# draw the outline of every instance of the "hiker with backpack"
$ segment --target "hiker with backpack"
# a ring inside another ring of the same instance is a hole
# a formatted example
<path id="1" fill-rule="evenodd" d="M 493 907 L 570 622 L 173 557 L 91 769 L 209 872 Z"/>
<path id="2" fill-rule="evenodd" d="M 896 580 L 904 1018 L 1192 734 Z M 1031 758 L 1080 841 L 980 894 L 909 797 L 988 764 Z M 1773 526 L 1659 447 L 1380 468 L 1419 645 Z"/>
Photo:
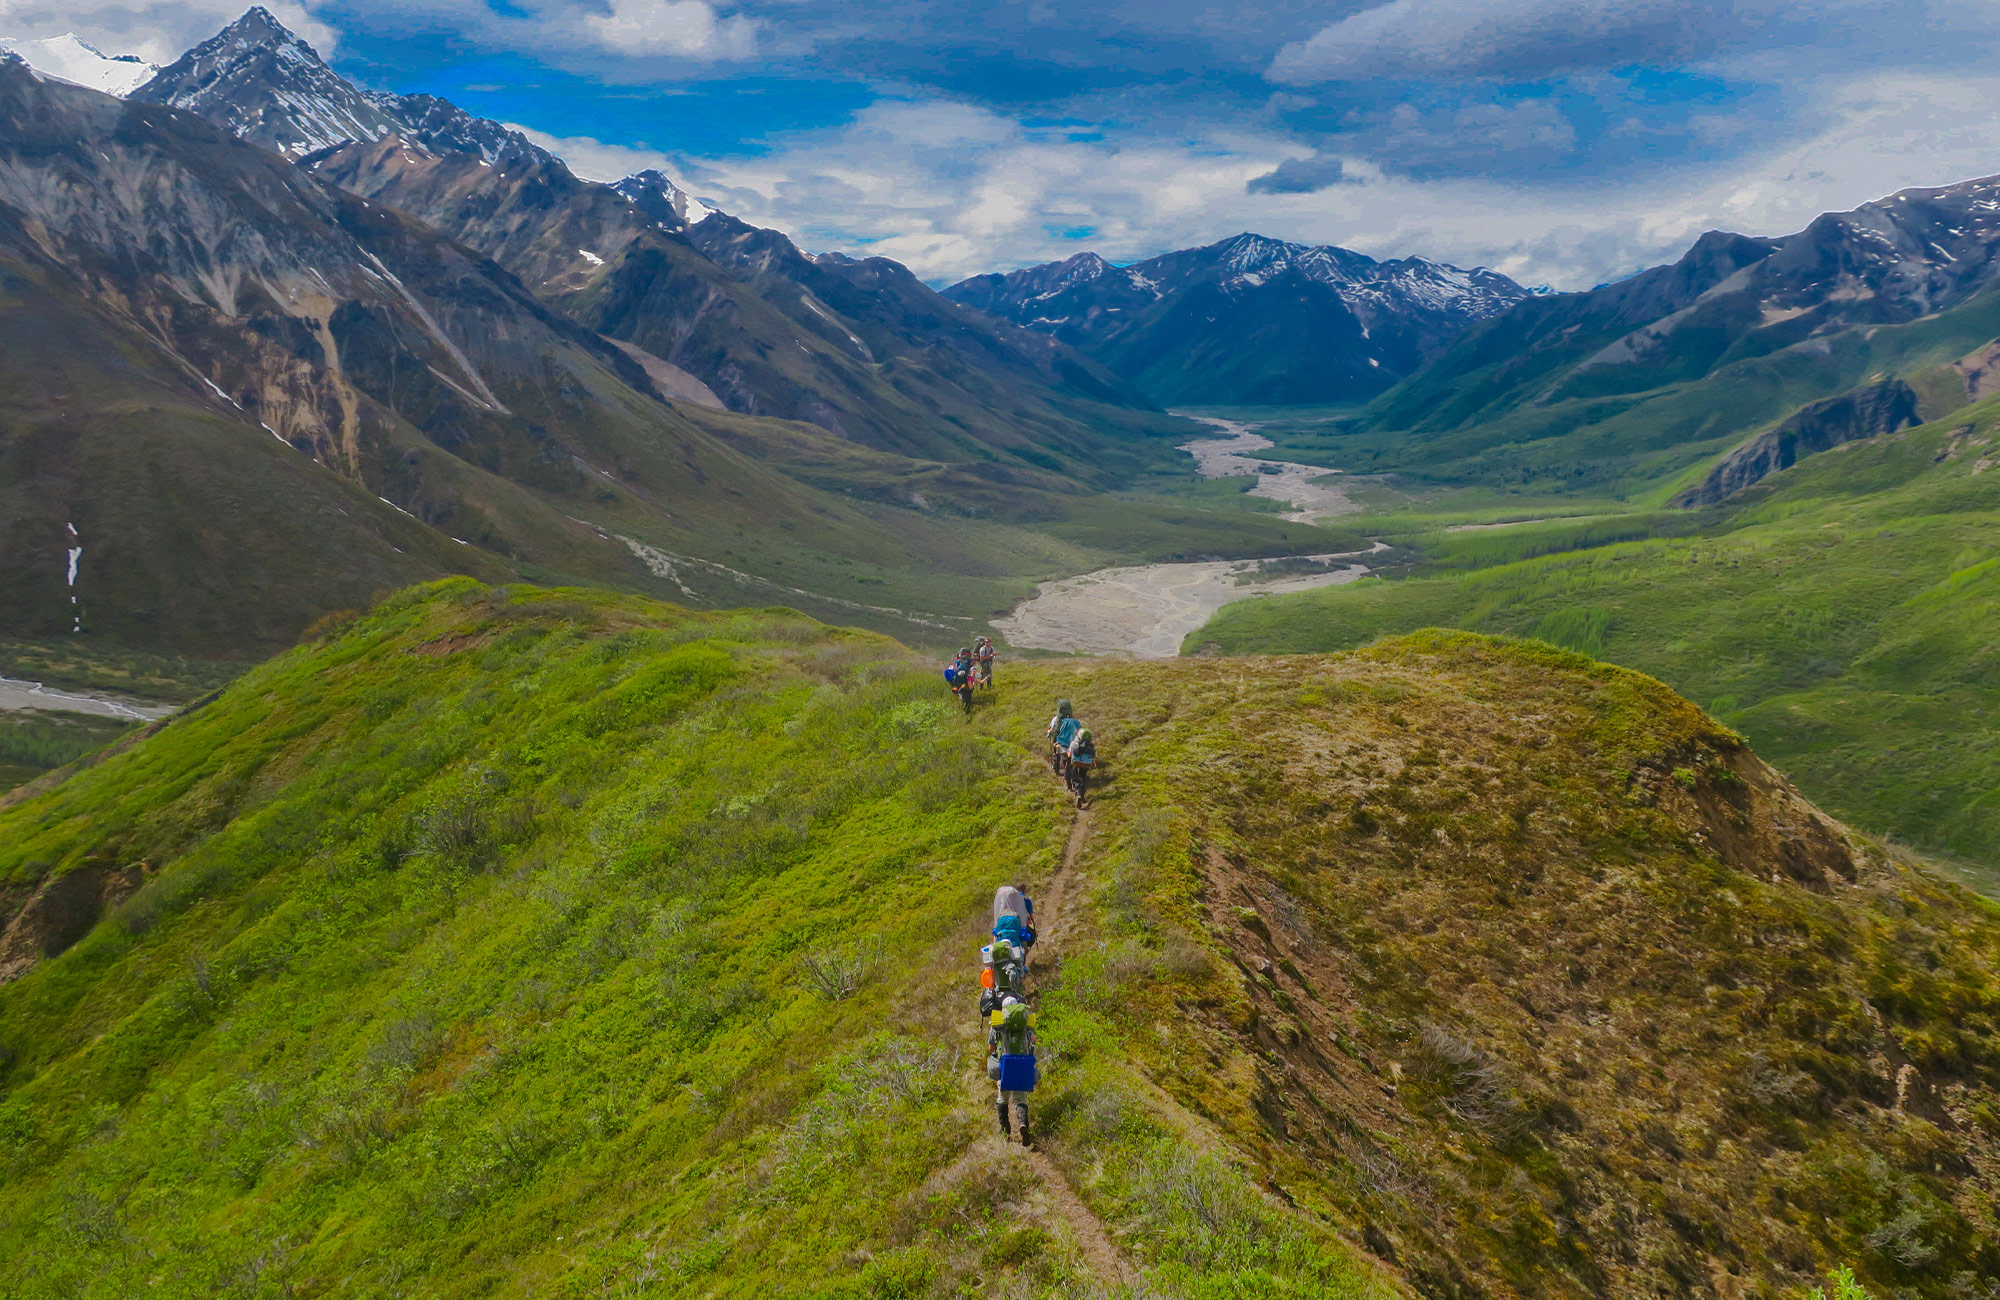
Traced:
<path id="1" fill-rule="evenodd" d="M 973 649 L 975 659 L 979 670 L 978 685 L 991 688 L 995 657 L 995 650 L 991 637 L 981 636 L 976 639 Z"/>
<path id="2" fill-rule="evenodd" d="M 1032 947 L 1037 936 L 1033 926 L 1033 904 L 1019 885 L 1003 885 L 998 887 L 994 898 L 992 935 L 996 940 L 1005 939 L 1025 949 Z"/>
<path id="3" fill-rule="evenodd" d="M 1095 763 L 1094 738 L 1090 728 L 1079 726 L 1073 735 L 1067 751 L 1066 784 L 1074 793 L 1076 806 L 1081 809 L 1086 801 L 1089 776 Z"/>
<path id="4" fill-rule="evenodd" d="M 949 688 L 961 701 L 968 716 L 972 712 L 974 660 L 970 648 L 961 648 L 955 658 L 944 668 L 944 676 Z"/>
<path id="5" fill-rule="evenodd" d="M 989 1048 L 988 1075 L 996 1084 L 997 1115 L 1003 1138 L 1016 1130 L 1023 1147 L 1031 1145 L 1028 1112 L 1028 1096 L 1037 1084 L 1037 1063 L 1033 1013 L 1023 1000 L 1007 995 L 990 1014 L 988 1036 Z"/>
<path id="6" fill-rule="evenodd" d="M 1051 768 L 1057 775 L 1062 776 L 1066 773 L 1069 747 L 1081 725 L 1079 720 L 1074 717 L 1071 702 L 1067 699 L 1058 699 L 1056 710 L 1047 727 L 1047 734 L 1051 742 Z"/>
<path id="7" fill-rule="evenodd" d="M 1026 999 L 1027 955 L 1025 947 L 1004 939 L 997 939 L 982 949 L 980 1012 L 983 1021 L 1008 997 Z"/>

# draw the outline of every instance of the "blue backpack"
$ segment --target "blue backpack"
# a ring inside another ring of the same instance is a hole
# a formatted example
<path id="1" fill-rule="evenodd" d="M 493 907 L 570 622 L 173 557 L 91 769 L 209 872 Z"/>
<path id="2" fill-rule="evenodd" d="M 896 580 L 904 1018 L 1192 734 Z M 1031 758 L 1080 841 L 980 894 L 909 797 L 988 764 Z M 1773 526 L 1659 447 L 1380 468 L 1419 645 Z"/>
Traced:
<path id="1" fill-rule="evenodd" d="M 1003 939 L 1019 947 L 1025 947 L 1027 942 L 1027 930 L 1021 918 L 1010 914 L 1001 917 L 993 927 L 992 934 L 996 940 Z"/>
<path id="2" fill-rule="evenodd" d="M 1081 721 L 1073 717 L 1063 719 L 1057 728 L 1055 740 L 1057 745 L 1066 749 L 1081 726 Z"/>

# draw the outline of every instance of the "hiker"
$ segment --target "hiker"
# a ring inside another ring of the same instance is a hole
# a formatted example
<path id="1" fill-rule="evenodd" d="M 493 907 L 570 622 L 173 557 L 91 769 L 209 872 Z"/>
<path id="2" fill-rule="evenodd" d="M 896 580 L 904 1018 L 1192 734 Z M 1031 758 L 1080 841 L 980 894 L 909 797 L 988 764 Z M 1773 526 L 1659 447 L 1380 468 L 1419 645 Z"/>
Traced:
<path id="1" fill-rule="evenodd" d="M 1067 752 L 1067 785 L 1074 791 L 1076 806 L 1081 809 L 1085 804 L 1088 780 L 1091 769 L 1095 762 L 1094 741 L 1093 734 L 1089 728 L 1079 726 L 1073 736 Z"/>
<path id="2" fill-rule="evenodd" d="M 1027 955 L 1025 947 L 1005 939 L 997 939 L 981 951 L 982 958 L 980 1012 L 982 1018 L 989 1016 L 1007 997 L 1026 998 Z"/>
<path id="3" fill-rule="evenodd" d="M 1060 776 L 1066 773 L 1068 748 L 1081 724 L 1073 715 L 1072 703 L 1067 699 L 1058 699 L 1056 712 L 1048 724 L 1047 733 L 1052 743 L 1051 760 L 1051 769 Z"/>
<path id="4" fill-rule="evenodd" d="M 981 636 L 975 640 L 974 654 L 980 670 L 980 685 L 991 687 L 993 669 L 995 658 L 995 650 L 991 637 Z"/>
<path id="5" fill-rule="evenodd" d="M 1004 885 L 996 889 L 993 906 L 994 921 L 992 935 L 996 940 L 1005 939 L 1025 949 L 1032 948 L 1037 936 L 1033 926 L 1033 904 L 1019 885 Z"/>
<path id="6" fill-rule="evenodd" d="M 996 1082 L 998 1120 L 1003 1137 L 1016 1130 L 1023 1146 L 1031 1145 L 1027 1097 L 1036 1085 L 1037 1065 L 1035 1051 L 1034 1015 L 1024 1001 L 1008 996 L 989 1016 L 989 1049 L 988 1076 Z M 1013 1122 L 1010 1126 L 1010 1104 L 1013 1112 Z"/>
<path id="7" fill-rule="evenodd" d="M 961 648 L 955 658 L 944 668 L 944 677 L 953 693 L 961 699 L 968 717 L 972 711 L 973 695 L 973 670 L 974 660 L 970 648 Z"/>

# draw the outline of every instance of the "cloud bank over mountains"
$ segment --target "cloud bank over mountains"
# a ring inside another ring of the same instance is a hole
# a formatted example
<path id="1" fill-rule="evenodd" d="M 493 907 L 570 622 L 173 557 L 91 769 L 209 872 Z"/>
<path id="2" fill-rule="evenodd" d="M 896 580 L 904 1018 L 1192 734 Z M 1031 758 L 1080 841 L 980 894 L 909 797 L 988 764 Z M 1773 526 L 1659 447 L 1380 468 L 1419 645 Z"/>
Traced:
<path id="1" fill-rule="evenodd" d="M 522 124 L 592 175 L 661 165 L 728 210 L 790 231 L 811 247 L 896 256 L 933 281 L 1057 258 L 1086 247 L 1125 261 L 1251 229 L 1280 238 L 1493 266 L 1520 280 L 1583 288 L 1670 256 L 1707 227 L 1774 233 L 1904 186 L 2000 172 L 1990 124 L 2000 106 L 1999 41 L 1986 0 L 1721 0 L 1699 7 L 1665 0 L 1279 0 L 1242 9 L 1176 0 L 1151 4 L 936 0 L 440 0 L 420 8 L 386 0 L 270 7 L 367 85 L 444 94 L 476 112 Z M 0 35 L 35 36 L 72 28 L 108 51 L 164 59 L 234 16 L 237 4 L 0 0 Z"/>

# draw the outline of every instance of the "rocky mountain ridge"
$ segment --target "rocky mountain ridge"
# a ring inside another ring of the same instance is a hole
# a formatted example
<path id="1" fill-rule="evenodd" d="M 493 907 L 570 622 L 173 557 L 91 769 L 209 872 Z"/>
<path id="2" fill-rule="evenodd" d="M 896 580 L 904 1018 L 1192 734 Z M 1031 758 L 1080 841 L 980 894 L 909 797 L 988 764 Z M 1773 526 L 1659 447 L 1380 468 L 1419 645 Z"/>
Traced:
<path id="1" fill-rule="evenodd" d="M 639 354 L 683 400 L 714 400 L 739 413 L 800 420 L 880 449 L 950 461 L 1027 458 L 1021 464 L 1096 476 L 1122 460 L 1077 403 L 1146 409 L 1145 399 L 1039 335 L 974 317 L 910 278 L 890 304 L 853 291 L 854 278 L 802 255 L 785 235 L 737 224 L 695 242 L 691 233 L 715 215 L 656 169 L 607 185 L 580 179 L 558 158 L 507 127 L 475 117 L 438 98 L 367 93 L 344 79 L 266 11 L 255 9 L 142 88 L 137 97 L 187 108 L 257 144 L 280 151 L 351 192 L 410 213 L 505 265 L 553 307 Z M 754 243 L 762 263 L 740 251 Z"/>

